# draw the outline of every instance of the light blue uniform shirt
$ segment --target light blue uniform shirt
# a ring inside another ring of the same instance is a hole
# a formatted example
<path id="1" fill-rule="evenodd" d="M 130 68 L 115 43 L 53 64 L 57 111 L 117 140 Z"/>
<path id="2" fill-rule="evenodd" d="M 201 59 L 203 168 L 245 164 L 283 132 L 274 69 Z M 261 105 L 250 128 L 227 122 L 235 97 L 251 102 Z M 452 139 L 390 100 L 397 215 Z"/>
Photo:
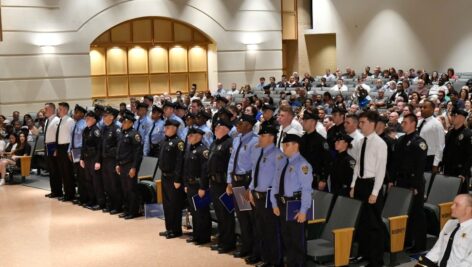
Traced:
<path id="1" fill-rule="evenodd" d="M 151 119 L 147 116 L 142 117 L 144 118 L 137 118 L 139 119 L 134 122 L 133 128 L 138 131 L 141 136 L 142 137 L 148 136 L 147 135 L 151 128 L 153 123 L 152 123 Z M 143 143 L 144 142 L 144 138 L 141 138 L 141 143 Z"/>
<path id="2" fill-rule="evenodd" d="M 227 183 L 230 184 L 232 180 L 231 174 L 232 175 L 235 157 L 238 149 L 239 144 L 242 143 L 239 153 L 237 165 L 235 169 L 235 173 L 233 174 L 239 175 L 243 175 L 247 173 L 252 171 L 253 164 L 251 159 L 255 149 L 258 142 L 258 137 L 252 131 L 244 135 L 239 134 L 233 141 L 232 151 L 228 166 L 227 173 L 228 173 L 227 178 Z"/>
<path id="3" fill-rule="evenodd" d="M 80 119 L 82 120 L 77 121 L 74 127 L 74 130 L 72 134 L 72 138 L 70 143 L 69 146 L 69 153 L 72 148 L 81 148 L 82 146 L 82 134 L 85 128 L 86 128 L 86 124 L 85 119 Z M 72 147 L 72 142 L 74 145 L 74 147 Z M 73 143 L 72 141 L 73 139 Z"/>
<path id="4" fill-rule="evenodd" d="M 153 144 L 157 144 L 165 138 L 164 129 L 164 120 L 160 119 L 157 119 L 159 120 L 153 122 L 150 129 L 148 134 L 144 137 L 144 145 L 143 152 L 145 156 L 148 156 L 150 152 L 150 145 Z"/>
<path id="5" fill-rule="evenodd" d="M 213 134 L 210 128 L 205 124 L 202 125 L 197 127 L 201 130 L 205 132 L 204 136 L 203 137 L 202 141 L 205 146 L 209 148 L 212 143 L 214 140 Z"/>
<path id="6" fill-rule="evenodd" d="M 263 149 L 263 154 L 259 165 L 258 186 L 254 189 L 254 180 L 256 175 L 255 171 L 256 167 L 262 148 L 260 147 L 256 147 L 252 156 L 253 167 L 252 172 L 252 179 L 249 187 L 251 190 L 255 190 L 259 192 L 267 192 L 268 188 L 271 187 L 276 174 L 276 162 L 278 158 L 286 158 L 280 150 L 281 149 L 276 148 L 274 144 L 272 144 L 267 147 Z"/>

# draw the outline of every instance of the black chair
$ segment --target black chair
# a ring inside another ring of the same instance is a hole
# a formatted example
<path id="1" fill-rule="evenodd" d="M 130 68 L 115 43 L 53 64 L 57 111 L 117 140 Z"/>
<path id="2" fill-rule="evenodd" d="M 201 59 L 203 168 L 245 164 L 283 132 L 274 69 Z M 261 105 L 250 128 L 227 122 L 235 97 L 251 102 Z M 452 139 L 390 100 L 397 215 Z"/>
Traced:
<path id="1" fill-rule="evenodd" d="M 451 207 L 453 203 L 454 198 L 459 192 L 462 182 L 461 178 L 445 176 L 441 174 L 436 174 L 429 194 L 426 203 L 424 204 L 426 216 L 428 223 L 428 233 L 432 235 L 437 236 L 442 228 L 445 224 L 451 217 Z"/>
<path id="2" fill-rule="evenodd" d="M 432 183 L 434 180 L 434 175 L 430 172 L 424 172 L 425 184 L 425 190 L 424 195 L 426 200 L 428 196 L 432 185 Z"/>
<path id="3" fill-rule="evenodd" d="M 307 253 L 308 257 L 317 262 L 331 262 L 334 260 L 334 266 L 341 266 L 348 265 L 351 249 L 354 230 L 357 224 L 362 204 L 362 202 L 357 200 L 341 196 L 338 196 L 335 203 L 331 214 L 325 226 L 319 239 L 309 240 L 307 242 Z"/>
<path id="4" fill-rule="evenodd" d="M 330 193 L 318 190 L 314 190 L 312 195 L 314 211 L 314 216 L 313 220 L 308 221 L 307 230 L 307 240 L 315 239 L 320 237 L 321 233 L 322 227 L 328 218 L 332 207 L 334 195 Z"/>
<path id="5" fill-rule="evenodd" d="M 158 158 L 154 157 L 152 157 L 144 156 L 141 162 L 138 174 L 138 180 L 144 180 L 142 179 L 150 180 L 154 180 L 154 176 L 158 167 Z"/>

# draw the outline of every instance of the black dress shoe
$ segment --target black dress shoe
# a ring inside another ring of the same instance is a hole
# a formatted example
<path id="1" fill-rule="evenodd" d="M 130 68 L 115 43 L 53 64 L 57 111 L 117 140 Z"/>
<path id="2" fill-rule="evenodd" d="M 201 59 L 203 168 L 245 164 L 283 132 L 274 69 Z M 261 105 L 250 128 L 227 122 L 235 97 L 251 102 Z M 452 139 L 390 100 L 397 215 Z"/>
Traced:
<path id="1" fill-rule="evenodd" d="M 269 267 L 276 266 L 269 263 L 262 262 L 262 263 L 257 264 L 256 267 Z"/>
<path id="2" fill-rule="evenodd" d="M 130 215 L 125 216 L 124 219 L 127 220 L 133 219 L 139 217 L 136 215 L 128 214 Z"/>
<path id="3" fill-rule="evenodd" d="M 221 246 L 218 250 L 218 253 L 221 254 L 230 253 L 228 252 L 234 251 L 235 248 L 223 248 Z"/>
<path id="4" fill-rule="evenodd" d="M 60 198 L 59 200 L 63 202 L 67 202 L 75 200 L 73 198 L 64 196 L 65 197 Z"/>
<path id="5" fill-rule="evenodd" d="M 194 241 L 194 244 L 197 245 L 202 245 L 207 244 L 211 242 L 210 238 L 209 240 L 205 240 L 201 241 L 200 240 L 196 241 Z"/>
<path id="6" fill-rule="evenodd" d="M 124 218 L 130 214 L 127 213 L 123 213 L 119 215 L 119 218 Z"/>
<path id="7" fill-rule="evenodd" d="M 192 237 L 189 238 L 185 240 L 187 241 L 185 242 L 190 243 L 197 242 L 197 240 Z"/>
<path id="8" fill-rule="evenodd" d="M 220 249 L 220 246 L 218 244 L 214 244 L 210 246 L 211 250 L 216 251 Z"/>
<path id="9" fill-rule="evenodd" d="M 114 210 L 116 209 L 110 211 L 111 216 L 112 215 L 115 215 L 123 212 L 120 210 Z"/>
<path id="10" fill-rule="evenodd" d="M 170 232 L 166 235 L 166 239 L 172 239 L 177 237 L 177 235 L 172 232 Z"/>
<path id="11" fill-rule="evenodd" d="M 260 257 L 252 255 L 245 259 L 245 262 L 248 264 L 255 264 L 259 262 L 260 262 L 261 258 L 260 260 Z"/>
<path id="12" fill-rule="evenodd" d="M 168 236 L 166 235 L 170 232 L 168 231 L 161 231 L 163 232 L 159 232 L 159 236 Z"/>
<path id="13" fill-rule="evenodd" d="M 76 205 L 81 205 L 81 201 L 77 199 L 75 199 L 71 202 Z"/>
<path id="14" fill-rule="evenodd" d="M 249 253 L 240 251 L 237 251 L 233 253 L 233 256 L 236 258 L 243 258 L 249 256 Z"/>
<path id="15" fill-rule="evenodd" d="M 50 194 L 46 194 L 45 197 L 49 198 L 53 198 L 54 197 L 52 193 L 48 193 Z"/>
<path id="16" fill-rule="evenodd" d="M 97 204 L 98 205 L 96 205 L 92 207 L 90 207 L 92 208 L 90 209 L 95 211 L 103 209 L 103 207 Z"/>
<path id="17" fill-rule="evenodd" d="M 103 212 L 106 213 L 110 212 L 110 209 L 105 207 L 105 208 L 102 209 Z"/>
<path id="18" fill-rule="evenodd" d="M 366 261 L 366 258 L 362 256 L 358 256 L 356 257 L 352 260 L 349 262 L 352 264 L 360 263 L 361 262 Z"/>

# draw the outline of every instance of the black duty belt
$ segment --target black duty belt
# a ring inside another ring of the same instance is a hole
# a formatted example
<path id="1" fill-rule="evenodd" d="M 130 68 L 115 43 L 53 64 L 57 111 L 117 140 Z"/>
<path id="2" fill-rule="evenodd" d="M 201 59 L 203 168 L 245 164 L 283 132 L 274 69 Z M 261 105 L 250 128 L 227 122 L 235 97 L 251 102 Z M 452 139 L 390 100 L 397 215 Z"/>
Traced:
<path id="1" fill-rule="evenodd" d="M 266 199 L 267 195 L 267 192 L 261 192 L 253 190 L 252 193 L 254 198 L 258 200 L 265 199 Z"/>
<path id="2" fill-rule="evenodd" d="M 227 177 L 226 173 L 222 173 L 220 174 L 213 174 L 209 176 L 210 180 L 215 183 L 226 183 L 226 177 Z"/>
<path id="3" fill-rule="evenodd" d="M 276 194 L 275 196 L 277 201 L 279 205 L 285 205 L 287 201 L 296 200 L 301 200 L 301 192 L 299 191 L 293 193 L 293 196 L 289 197 L 285 196 L 281 196 L 280 194 Z"/>
<path id="4" fill-rule="evenodd" d="M 120 165 L 125 165 L 132 162 L 131 160 L 122 160 L 117 162 L 119 166 Z"/>
<path id="5" fill-rule="evenodd" d="M 190 185 L 195 185 L 200 183 L 200 178 L 187 178 L 187 183 Z"/>
<path id="6" fill-rule="evenodd" d="M 249 171 L 248 173 L 240 175 L 236 174 L 232 174 L 231 176 L 234 182 L 248 182 L 248 184 L 251 180 L 251 174 Z"/>

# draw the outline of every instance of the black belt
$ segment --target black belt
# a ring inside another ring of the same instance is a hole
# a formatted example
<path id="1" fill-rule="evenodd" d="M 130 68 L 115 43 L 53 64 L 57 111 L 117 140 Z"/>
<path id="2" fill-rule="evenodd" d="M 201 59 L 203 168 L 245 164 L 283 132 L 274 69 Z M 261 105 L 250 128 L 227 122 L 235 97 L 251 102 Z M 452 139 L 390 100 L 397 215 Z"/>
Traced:
<path id="1" fill-rule="evenodd" d="M 238 182 L 250 182 L 251 178 L 251 172 L 248 172 L 248 173 L 240 175 L 234 174 L 231 175 L 231 176 L 233 180 L 233 181 Z"/>
<path id="2" fill-rule="evenodd" d="M 373 181 L 375 181 L 375 177 L 371 177 L 365 178 L 358 177 L 357 180 Z"/>
<path id="3" fill-rule="evenodd" d="M 299 190 L 298 192 L 294 192 L 292 197 L 282 196 L 280 194 L 276 194 L 275 196 L 279 205 L 285 205 L 287 201 L 296 200 L 301 200 L 301 193 Z"/>
<path id="4" fill-rule="evenodd" d="M 267 193 L 268 192 L 261 192 L 253 190 L 252 193 L 255 199 L 256 198 L 258 200 L 262 199 L 266 199 Z"/>
<path id="5" fill-rule="evenodd" d="M 165 176 L 173 176 L 174 174 L 175 173 L 166 172 L 162 172 L 162 175 Z"/>
<path id="6" fill-rule="evenodd" d="M 226 183 L 226 174 L 222 173 L 223 174 L 218 174 L 210 175 L 209 177 L 212 182 L 217 183 Z"/>
<path id="7" fill-rule="evenodd" d="M 123 165 L 133 162 L 129 160 L 123 160 L 121 161 L 116 162 L 119 164 L 117 165 Z"/>
<path id="8" fill-rule="evenodd" d="M 200 178 L 187 178 L 187 183 L 190 185 L 195 185 L 200 183 Z"/>

